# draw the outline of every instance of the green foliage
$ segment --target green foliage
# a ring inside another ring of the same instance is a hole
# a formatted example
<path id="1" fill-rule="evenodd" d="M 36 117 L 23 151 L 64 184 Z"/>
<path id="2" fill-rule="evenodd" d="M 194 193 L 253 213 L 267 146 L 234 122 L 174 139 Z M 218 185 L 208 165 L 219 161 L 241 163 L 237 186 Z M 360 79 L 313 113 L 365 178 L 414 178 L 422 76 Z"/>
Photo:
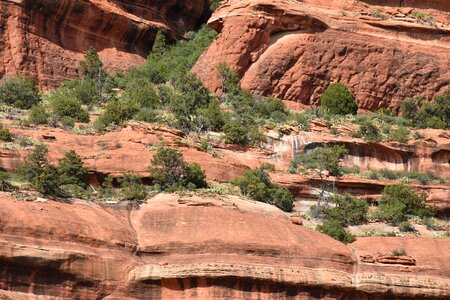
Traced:
<path id="1" fill-rule="evenodd" d="M 201 168 L 199 164 L 195 163 L 193 163 L 189 165 L 188 164 L 187 177 L 188 186 L 190 184 L 194 186 L 196 188 L 207 188 L 206 177 L 205 173 L 204 172 Z"/>
<path id="2" fill-rule="evenodd" d="M 320 214 L 323 219 L 327 221 L 337 221 L 343 226 L 364 224 L 367 220 L 367 216 L 368 206 L 366 202 L 350 195 L 346 193 L 344 196 L 336 195 L 327 198 L 328 204 L 323 206 L 319 207 Z"/>
<path id="3" fill-rule="evenodd" d="M 233 182 L 236 185 L 240 187 L 241 191 L 244 195 L 248 196 L 257 201 L 268 203 L 274 205 L 284 211 L 292 211 L 294 204 L 294 199 L 291 193 L 287 189 L 275 184 L 271 182 L 270 178 L 266 171 L 260 169 L 246 170 L 244 174 Z"/>
<path id="4" fill-rule="evenodd" d="M 345 146 L 335 145 L 331 147 L 327 145 L 323 147 L 319 147 L 305 153 L 296 156 L 293 161 L 291 165 L 291 170 L 297 170 L 300 165 L 308 169 L 316 170 L 321 178 L 324 174 L 324 171 L 328 171 L 329 175 L 334 176 L 340 176 L 342 173 L 342 168 L 340 164 L 340 160 L 349 153 Z"/>
<path id="5" fill-rule="evenodd" d="M 427 24 L 431 25 L 435 25 L 436 20 L 435 17 L 431 16 L 428 12 L 420 10 L 413 10 L 408 16 L 417 20 L 418 22 Z"/>
<path id="6" fill-rule="evenodd" d="M 399 171 L 384 169 L 380 170 L 367 172 L 363 175 L 368 178 L 377 180 L 383 178 L 389 180 L 396 180 L 417 181 L 423 185 L 429 184 L 430 182 L 446 183 L 448 178 L 440 177 L 430 172 L 425 173 L 413 171 Z"/>
<path id="7" fill-rule="evenodd" d="M 36 145 L 32 152 L 27 157 L 23 163 L 19 166 L 18 173 L 25 179 L 39 192 L 45 195 L 52 196 L 71 196 L 64 192 L 73 191 L 83 191 L 87 185 L 87 171 L 84 167 L 80 158 L 74 151 L 68 151 L 59 162 L 59 166 L 58 167 L 51 165 L 48 159 L 48 148 L 44 145 Z"/>
<path id="8" fill-rule="evenodd" d="M 60 179 L 60 183 L 63 185 L 74 185 L 79 186 L 83 188 L 86 188 L 88 181 L 88 176 L 87 178 L 88 171 L 86 167 L 84 167 L 81 157 L 73 150 L 66 152 L 63 158 L 59 160 L 58 170 L 58 174 Z"/>
<path id="9" fill-rule="evenodd" d="M 152 167 L 149 169 L 154 183 L 159 185 L 162 190 L 174 190 L 187 187 L 203 188 L 208 186 L 205 180 L 206 177 L 199 165 L 194 163 L 190 165 L 185 162 L 181 152 L 180 153 L 177 149 L 162 147 L 156 153 L 152 160 Z"/>
<path id="10" fill-rule="evenodd" d="M 117 100 L 115 99 L 108 102 L 106 106 L 105 110 L 101 116 L 100 115 L 93 125 L 100 131 L 111 125 L 122 125 L 126 121 L 131 119 L 135 114 L 139 112 L 139 104 L 133 101 Z"/>
<path id="11" fill-rule="evenodd" d="M 103 64 L 98 55 L 97 51 L 93 46 L 85 52 L 84 56 L 84 60 L 80 62 L 80 68 L 83 78 L 91 79 L 98 83 L 103 84 L 106 74 L 103 67 Z"/>
<path id="12" fill-rule="evenodd" d="M 388 135 L 387 138 L 388 141 L 395 141 L 401 143 L 407 143 L 409 138 L 410 132 L 411 131 L 404 127 L 399 127 L 390 130 Z"/>
<path id="13" fill-rule="evenodd" d="M 384 189 L 376 214 L 377 217 L 390 223 L 396 225 L 403 221 L 407 220 L 409 216 L 427 217 L 433 215 L 433 210 L 425 206 L 425 194 L 416 194 L 411 187 L 404 185 L 387 185 Z"/>
<path id="14" fill-rule="evenodd" d="M 217 131 L 221 131 L 224 125 L 227 118 L 227 114 L 221 110 L 220 105 L 220 103 L 216 100 L 212 100 L 206 108 L 203 108 L 199 110 L 199 115 L 206 119 L 205 120 L 209 130 Z"/>
<path id="15" fill-rule="evenodd" d="M 13 141 L 13 137 L 8 128 L 1 123 L 0 124 L 0 141 L 5 142 L 9 142 Z"/>
<path id="16" fill-rule="evenodd" d="M 220 5 L 222 1 L 223 0 L 211 0 L 210 3 L 210 9 L 212 12 L 216 10 Z"/>
<path id="17" fill-rule="evenodd" d="M 378 142 L 382 139 L 381 135 L 377 126 L 370 122 L 366 122 L 361 125 L 360 126 L 358 130 L 354 135 L 356 137 L 362 137 L 364 140 L 374 142 Z"/>
<path id="18" fill-rule="evenodd" d="M 28 121 L 33 124 L 47 124 L 49 116 L 44 106 L 42 105 L 35 105 L 33 106 L 32 106 L 29 112 Z"/>
<path id="19" fill-rule="evenodd" d="M 441 95 L 435 96 L 432 102 L 425 102 L 422 97 L 417 96 L 414 98 L 405 99 L 402 103 L 401 108 L 401 115 L 405 118 L 411 120 L 415 127 L 421 128 L 450 129 L 450 89 Z"/>
<path id="20" fill-rule="evenodd" d="M 244 144 L 244 145 L 249 143 L 249 139 L 247 135 L 248 131 L 248 128 L 238 122 L 239 121 L 230 120 L 224 125 L 222 129 L 225 134 L 225 143 L 232 144 Z"/>
<path id="21" fill-rule="evenodd" d="M 317 226 L 317 230 L 330 236 L 333 238 L 346 244 L 353 242 L 355 238 L 352 234 L 345 230 L 341 223 L 339 221 L 331 220 L 327 220 L 321 225 Z"/>
<path id="22" fill-rule="evenodd" d="M 83 104 L 90 106 L 100 103 L 102 99 L 102 94 L 99 90 L 94 79 L 89 78 L 85 78 L 80 80 L 73 80 L 64 82 L 59 89 L 63 89 L 65 94 L 77 99 Z"/>
<path id="23" fill-rule="evenodd" d="M 408 254 L 406 253 L 405 249 L 401 248 L 403 249 L 397 249 L 392 251 L 392 255 L 395 256 L 404 256 Z"/>
<path id="24" fill-rule="evenodd" d="M 265 162 L 260 165 L 260 169 L 266 171 L 271 172 L 275 172 L 275 166 L 274 164 Z"/>
<path id="25" fill-rule="evenodd" d="M 19 108 L 24 109 L 28 109 L 37 104 L 41 101 L 38 90 L 33 80 L 20 76 L 14 78 L 8 78 L 0 83 L 0 103 L 13 106 Z"/>
<path id="26" fill-rule="evenodd" d="M 329 112 L 332 114 L 343 115 L 351 114 L 354 115 L 357 113 L 358 107 L 353 96 L 349 90 L 344 84 L 340 83 L 334 83 L 329 85 L 329 86 L 324 93 L 321 98 L 321 107 L 325 108 Z"/>
<path id="27" fill-rule="evenodd" d="M 122 197 L 126 200 L 134 201 L 143 200 L 147 197 L 147 191 L 140 178 L 137 174 L 130 173 L 123 175 L 123 177 L 119 179 L 119 183 L 121 188 L 121 193 Z"/>
<path id="28" fill-rule="evenodd" d="M 414 132 L 413 135 L 414 140 L 417 140 L 424 139 L 424 136 L 419 132 Z"/>
<path id="29" fill-rule="evenodd" d="M 401 221 L 398 226 L 401 233 L 402 232 L 414 232 L 415 230 L 414 226 L 408 221 Z"/>
<path id="30" fill-rule="evenodd" d="M 161 30 L 159 30 L 156 35 L 153 46 L 152 47 L 152 54 L 156 57 L 162 57 L 168 49 L 168 48 L 165 35 Z"/>
<path id="31" fill-rule="evenodd" d="M 167 46 L 167 48 L 162 56 L 156 52 L 149 55 L 147 64 L 143 68 L 143 73 L 153 82 L 157 84 L 173 81 L 181 75 L 189 72 L 201 54 L 210 44 L 213 41 L 217 34 L 214 30 L 209 29 L 205 26 L 200 29 L 194 36 L 192 40 L 183 40 L 177 41 L 175 45 Z"/>
<path id="32" fill-rule="evenodd" d="M 58 119 L 56 120 L 63 120 L 64 118 L 79 122 L 89 122 L 89 114 L 87 110 L 83 107 L 81 101 L 74 97 L 70 92 L 70 91 L 64 88 L 54 90 L 54 91 L 47 96 L 47 98 L 49 105 L 50 116 Z"/>

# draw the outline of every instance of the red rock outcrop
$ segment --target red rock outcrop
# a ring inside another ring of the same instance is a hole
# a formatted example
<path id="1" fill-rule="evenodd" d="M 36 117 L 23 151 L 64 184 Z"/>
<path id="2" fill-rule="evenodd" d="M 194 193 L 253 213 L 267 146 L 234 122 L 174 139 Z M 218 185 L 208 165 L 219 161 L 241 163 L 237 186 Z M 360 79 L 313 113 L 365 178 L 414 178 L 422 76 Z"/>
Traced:
<path id="1" fill-rule="evenodd" d="M 208 1 L 204 0 L 180 1 L 106 0 L 0 0 L 0 78 L 20 72 L 35 78 L 41 88 L 55 87 L 61 81 L 78 77 L 79 62 L 83 57 L 83 52 L 92 46 L 96 48 L 108 71 L 124 70 L 134 65 L 143 63 L 152 46 L 157 30 L 162 29 L 173 37 L 179 37 L 183 32 L 191 30 L 204 21 L 209 12 Z"/>
<path id="2" fill-rule="evenodd" d="M 211 91 L 220 92 L 221 83 L 216 74 L 217 63 L 225 62 L 242 76 L 241 86 L 254 94 L 270 96 L 309 105 L 319 103 L 321 94 L 330 83 L 340 81 L 347 85 L 355 96 L 360 109 L 373 111 L 382 108 L 398 109 L 402 98 L 422 94 L 428 99 L 450 87 L 450 15 L 447 1 L 353 1 L 319 0 L 290 1 L 278 0 L 249 0 L 243 1 L 227 0 L 213 15 L 207 24 L 220 33 L 217 39 L 201 57 L 193 69 Z M 421 24 L 407 16 L 416 8 L 424 9 L 426 13 L 436 18 L 436 25 Z M 378 14 L 389 17 L 384 21 L 370 14 Z"/>
<path id="3" fill-rule="evenodd" d="M 363 299 L 410 298 L 445 299 L 450 296 L 449 268 L 450 240 L 428 239 L 362 238 L 348 247 L 320 233 L 291 223 L 288 217 L 272 206 L 232 197 L 201 198 L 190 195 L 185 196 L 162 194 L 151 199 L 139 209 L 82 202 L 67 203 L 50 201 L 46 202 L 23 202 L 0 192 L 0 298 L 5 299 L 21 299 L 58 297 L 58 299 L 299 299 Z M 416 266 L 404 266 L 375 263 L 363 263 L 358 257 L 365 255 L 373 255 L 377 250 L 388 253 L 401 247 L 416 260 Z"/>
<path id="4" fill-rule="evenodd" d="M 450 176 L 450 166 L 444 159 L 450 154 L 447 135 L 441 130 L 430 130 L 420 131 L 427 139 L 418 141 L 411 140 L 408 144 L 388 143 L 368 143 L 361 139 L 351 138 L 344 133 L 338 137 L 324 132 L 319 123 L 314 125 L 311 132 L 296 132 L 280 137 L 274 132 L 269 132 L 265 150 L 217 143 L 212 143 L 215 154 L 202 151 L 199 143 L 195 143 L 180 131 L 162 126 L 136 122 L 131 122 L 119 131 L 114 131 L 101 135 L 80 135 L 60 129 L 47 127 L 29 128 L 17 128 L 8 123 L 10 130 L 18 138 L 31 138 L 36 141 L 44 142 L 48 145 L 50 160 L 55 163 L 68 151 L 75 150 L 82 158 L 89 171 L 92 183 L 97 184 L 107 175 L 119 177 L 128 172 L 134 172 L 144 178 L 148 178 L 152 158 L 160 145 L 179 148 L 187 162 L 198 162 L 209 180 L 227 182 L 240 176 L 246 169 L 258 167 L 265 162 L 273 163 L 278 171 L 287 170 L 295 154 L 326 144 L 343 144 L 351 151 L 343 163 L 349 166 L 358 165 L 362 171 L 383 169 L 430 172 L 446 177 Z M 346 192 L 365 198 L 378 199 L 385 185 L 400 182 L 384 180 L 372 180 L 347 176 L 339 179 L 329 178 L 341 194 Z M 298 174 L 289 174 L 285 173 L 271 175 L 274 181 L 287 187 L 300 199 L 316 200 L 321 182 L 317 176 L 306 176 Z M 427 193 L 427 201 L 445 215 L 450 213 L 450 188 L 448 184 L 434 184 L 422 185 L 410 183 L 416 188 Z M 8 171 L 16 169 L 30 151 L 15 147 L 11 149 L 0 149 L 0 167 Z M 444 157 L 440 163 L 436 163 L 436 157 Z"/>

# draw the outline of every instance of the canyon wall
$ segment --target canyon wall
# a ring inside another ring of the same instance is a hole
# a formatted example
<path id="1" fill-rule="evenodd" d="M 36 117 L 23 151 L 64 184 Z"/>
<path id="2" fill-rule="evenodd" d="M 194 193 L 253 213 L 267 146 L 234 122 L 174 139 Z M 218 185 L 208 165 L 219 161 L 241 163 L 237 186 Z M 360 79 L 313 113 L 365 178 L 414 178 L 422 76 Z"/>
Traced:
<path id="1" fill-rule="evenodd" d="M 108 71 L 126 70 L 131 66 L 144 63 L 158 30 L 163 30 L 174 38 L 178 38 L 185 32 L 195 28 L 205 21 L 209 14 L 208 1 L 204 0 L 180 1 L 132 0 L 0 0 L 0 78 L 14 75 L 19 72 L 35 78 L 40 88 L 56 87 L 63 80 L 78 78 L 79 61 L 83 59 L 83 52 L 92 47 L 96 48 Z"/>
<path id="2" fill-rule="evenodd" d="M 238 1 L 227 0 L 213 15 L 207 24 L 220 33 L 217 39 L 202 56 L 193 69 L 211 91 L 220 93 L 221 81 L 217 76 L 216 65 L 223 62 L 236 70 L 242 79 L 241 86 L 254 94 L 274 97 L 307 105 L 319 103 L 321 94 L 331 82 L 342 82 L 348 86 L 355 96 L 360 109 L 372 111 L 383 108 L 398 109 L 402 99 L 419 94 L 429 99 L 450 87 L 450 14 L 447 1 L 344 1 L 322 0 L 289 1 L 277 0 L 273 1 L 257 0 Z M 435 17 L 434 25 L 420 23 L 408 16 L 416 8 L 427 9 L 425 14 Z M 377 13 L 388 19 L 383 19 L 370 15 Z"/>
<path id="3" fill-rule="evenodd" d="M 325 235 L 292 223 L 288 217 L 273 206 L 229 196 L 200 197 L 189 195 L 161 194 L 152 198 L 138 209 L 121 205 L 111 206 L 79 201 L 70 203 L 50 201 L 28 202 L 0 193 L 0 299 L 113 299 L 359 299 L 447 299 L 450 295 L 449 269 L 450 239 L 398 238 L 362 238 L 347 246 Z M 403 247 L 407 252 L 408 256 L 394 257 L 389 253 Z"/>

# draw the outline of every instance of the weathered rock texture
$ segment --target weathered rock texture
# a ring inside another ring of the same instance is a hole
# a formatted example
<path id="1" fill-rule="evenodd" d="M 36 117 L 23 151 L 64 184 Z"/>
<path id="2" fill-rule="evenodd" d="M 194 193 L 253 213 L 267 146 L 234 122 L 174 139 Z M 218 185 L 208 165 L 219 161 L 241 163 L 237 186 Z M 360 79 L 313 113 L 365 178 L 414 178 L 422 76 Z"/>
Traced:
<path id="1" fill-rule="evenodd" d="M 20 72 L 35 78 L 41 88 L 53 87 L 63 80 L 77 78 L 79 62 L 83 57 L 83 52 L 92 46 L 98 50 L 107 70 L 112 71 L 126 69 L 133 65 L 143 63 L 152 46 L 157 30 L 162 29 L 173 37 L 178 37 L 187 30 L 191 30 L 200 24 L 208 15 L 208 1 L 204 0 L 178 1 L 138 0 L 0 0 L 0 78 Z"/>
<path id="2" fill-rule="evenodd" d="M 246 169 L 259 167 L 264 162 L 272 163 L 278 171 L 287 170 L 295 154 L 326 144 L 342 144 L 351 151 L 343 162 L 350 167 L 357 165 L 361 171 L 385 169 L 404 171 L 413 171 L 430 172 L 446 177 L 450 177 L 450 147 L 448 134 L 443 130 L 419 130 L 425 136 L 424 140 L 411 140 L 408 144 L 390 143 L 368 143 L 361 139 L 352 138 L 348 133 L 353 128 L 339 127 L 341 135 L 337 137 L 329 133 L 324 124 L 313 124 L 310 132 L 299 132 L 293 131 L 288 135 L 281 136 L 276 132 L 268 132 L 268 142 L 265 146 L 266 150 L 216 143 L 212 143 L 214 154 L 201 150 L 199 141 L 195 142 L 180 131 L 161 126 L 137 122 L 130 122 L 120 130 L 100 135 L 79 135 L 60 129 L 46 127 L 30 128 L 17 128 L 8 123 L 10 131 L 18 138 L 30 138 L 35 141 L 43 142 L 48 145 L 50 160 L 55 164 L 67 151 L 75 150 L 82 158 L 89 171 L 91 182 L 98 185 L 106 176 L 120 177 L 127 172 L 134 172 L 147 180 L 152 158 L 159 146 L 175 147 L 182 152 L 185 159 L 190 163 L 198 162 L 209 180 L 227 182 L 240 176 Z M 377 200 L 386 185 L 400 182 L 372 180 L 347 176 L 339 179 L 331 178 L 340 192 L 348 192 L 354 195 Z M 317 176 L 294 175 L 285 173 L 272 175 L 273 180 L 289 188 L 299 198 L 317 199 L 321 182 Z M 445 215 L 450 215 L 450 186 L 446 184 L 431 184 L 423 186 L 411 184 L 427 194 L 427 200 Z M 8 171 L 14 171 L 26 157 L 32 148 L 24 149 L 17 145 L 13 148 L 0 148 L 0 167 Z"/>
<path id="3" fill-rule="evenodd" d="M 382 108 L 398 109 L 403 98 L 420 94 L 429 99 L 450 87 L 450 14 L 447 1 L 382 1 L 318 0 L 293 1 L 277 0 L 228 0 L 215 12 L 209 21 L 209 26 L 220 32 L 218 38 L 200 58 L 194 70 L 210 90 L 220 92 L 221 83 L 216 74 L 216 64 L 224 62 L 235 69 L 242 78 L 241 86 L 255 94 L 271 96 L 304 104 L 318 104 L 322 93 L 330 83 L 339 81 L 347 85 L 356 97 L 360 109 L 373 111 Z M 414 8 L 420 8 L 436 18 L 436 25 L 419 24 L 407 16 Z M 369 12 L 378 12 L 390 18 L 383 20 L 371 16 Z"/>
<path id="4" fill-rule="evenodd" d="M 5 299 L 94 299 L 345 299 L 395 299 L 410 298 L 447 299 L 450 295 L 449 268 L 450 240 L 379 238 L 364 238 L 348 247 L 322 234 L 294 224 L 281 212 L 272 206 L 231 197 L 201 198 L 196 196 L 158 195 L 136 210 L 81 202 L 70 203 L 46 202 L 25 202 L 9 198 L 0 193 L 0 298 Z M 394 263 L 363 261 L 358 257 L 379 256 L 376 252 L 387 255 L 401 246 L 416 263 L 399 264 L 400 259 Z"/>

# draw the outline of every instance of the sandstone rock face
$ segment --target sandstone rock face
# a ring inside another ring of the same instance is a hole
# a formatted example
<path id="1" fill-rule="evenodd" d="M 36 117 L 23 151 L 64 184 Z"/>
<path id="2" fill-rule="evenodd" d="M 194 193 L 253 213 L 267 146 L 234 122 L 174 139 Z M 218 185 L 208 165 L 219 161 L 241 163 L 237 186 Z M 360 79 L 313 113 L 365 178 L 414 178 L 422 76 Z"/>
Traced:
<path id="1" fill-rule="evenodd" d="M 348 247 L 322 234 L 294 224 L 280 211 L 272 206 L 232 197 L 201 198 L 191 195 L 184 196 L 163 194 L 154 197 L 138 209 L 81 202 L 67 203 L 50 201 L 44 202 L 26 202 L 13 199 L 1 192 L 0 202 L 0 298 L 5 299 L 256 299 L 361 299 L 411 298 L 444 299 L 450 297 L 449 266 L 449 240 L 427 239 L 363 238 Z M 367 263 L 360 261 L 359 256 L 375 255 L 376 249 L 386 254 L 401 247 L 416 261 L 416 265 L 408 266 L 373 262 Z"/>
<path id="2" fill-rule="evenodd" d="M 429 99 L 435 94 L 439 94 L 450 87 L 450 15 L 447 1 L 346 1 L 324 0 L 284 1 L 249 0 L 245 1 L 228 0 L 215 12 L 209 21 L 209 25 L 220 33 L 217 39 L 202 56 L 193 69 L 211 91 L 220 92 L 221 83 L 216 74 L 216 64 L 224 62 L 235 69 L 242 78 L 241 87 L 257 95 L 271 96 L 308 105 L 319 104 L 321 94 L 330 83 L 339 81 L 347 85 L 355 96 L 360 109 L 373 111 L 382 108 L 398 109 L 403 98 L 420 94 Z M 413 19 L 404 17 L 415 8 L 426 9 L 426 13 L 436 18 L 436 25 L 419 24 Z M 388 16 L 388 20 L 382 20 L 369 15 L 372 10 Z"/>
<path id="3" fill-rule="evenodd" d="M 445 177 L 450 177 L 450 166 L 448 162 L 450 151 L 447 133 L 442 130 L 420 130 L 426 139 L 417 141 L 411 140 L 408 144 L 390 143 L 370 143 L 350 137 L 344 132 L 338 137 L 326 132 L 323 124 L 313 124 L 310 132 L 296 132 L 280 137 L 277 132 L 268 132 L 268 142 L 263 149 L 258 149 L 233 145 L 213 144 L 214 153 L 203 152 L 200 147 L 200 142 L 195 143 L 180 131 L 162 126 L 136 122 L 130 122 L 120 130 L 106 133 L 102 135 L 80 135 L 56 128 L 42 127 L 30 129 L 16 128 L 8 124 L 10 131 L 18 138 L 28 138 L 48 144 L 50 160 L 55 164 L 67 151 L 75 150 L 82 158 L 89 171 L 91 182 L 96 186 L 107 176 L 119 177 L 128 172 L 134 172 L 144 178 L 148 178 L 152 158 L 159 146 L 175 147 L 182 152 L 186 161 L 190 163 L 197 162 L 205 172 L 208 179 L 220 182 L 227 182 L 240 176 L 245 170 L 258 167 L 265 162 L 272 163 L 278 171 L 287 171 L 294 155 L 326 144 L 342 144 L 349 149 L 349 154 L 343 162 L 350 167 L 358 165 L 361 171 L 385 169 L 404 171 L 430 172 Z M 329 177 L 341 194 L 346 192 L 365 198 L 378 199 L 385 186 L 400 181 L 374 180 L 346 176 L 338 179 Z M 316 200 L 321 182 L 317 176 L 283 173 L 271 175 L 274 181 L 287 187 L 299 198 Z M 427 201 L 446 217 L 450 214 L 450 186 L 446 184 L 435 184 L 421 185 L 412 183 L 411 185 L 427 194 Z M 0 151 L 0 166 L 7 171 L 14 171 L 29 153 L 30 149 L 2 149 Z"/>
<path id="4" fill-rule="evenodd" d="M 184 31 L 193 29 L 208 16 L 208 1 L 204 0 L 181 1 L 131 0 L 0 0 L 0 78 L 20 72 L 35 78 L 41 88 L 55 87 L 58 83 L 64 80 L 78 78 L 79 61 L 83 58 L 83 52 L 92 46 L 96 48 L 108 71 L 124 70 L 134 65 L 143 63 L 152 45 L 157 31 L 161 29 L 178 38 Z"/>

